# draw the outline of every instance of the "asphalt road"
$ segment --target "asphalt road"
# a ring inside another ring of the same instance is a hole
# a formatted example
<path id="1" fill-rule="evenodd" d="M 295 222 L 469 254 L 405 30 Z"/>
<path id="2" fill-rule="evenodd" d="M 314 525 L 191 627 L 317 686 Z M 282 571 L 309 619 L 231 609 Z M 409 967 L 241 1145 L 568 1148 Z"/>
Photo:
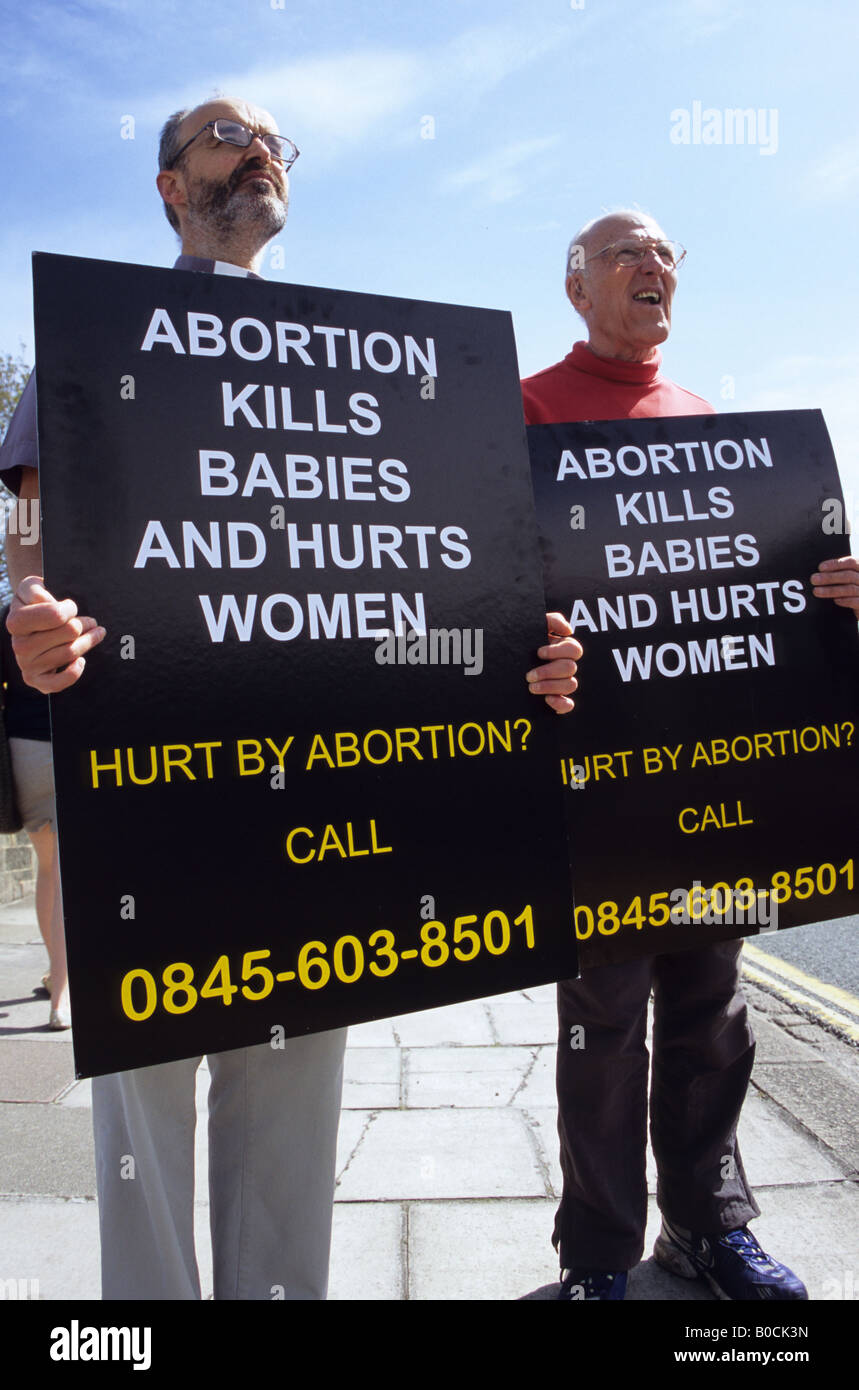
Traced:
<path id="1" fill-rule="evenodd" d="M 798 927 L 750 938 L 762 951 L 787 961 L 820 980 L 847 990 L 859 999 L 859 916 L 855 916 Z"/>

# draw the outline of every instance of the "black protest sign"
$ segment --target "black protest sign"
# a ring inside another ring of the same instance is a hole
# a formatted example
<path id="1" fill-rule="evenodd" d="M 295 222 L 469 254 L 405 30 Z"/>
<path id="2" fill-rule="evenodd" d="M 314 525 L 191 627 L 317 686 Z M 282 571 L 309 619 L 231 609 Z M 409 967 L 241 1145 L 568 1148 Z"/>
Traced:
<path id="1" fill-rule="evenodd" d="M 814 595 L 809 578 L 821 561 L 847 553 L 840 484 L 821 413 L 802 411 L 533 426 L 528 430 L 549 606 L 568 614 L 585 651 L 575 714 L 561 725 L 562 767 L 573 849 L 576 922 L 583 965 L 611 962 L 851 914 L 858 908 L 856 811 L 859 644 L 854 614 Z"/>
<path id="2" fill-rule="evenodd" d="M 108 630 L 79 684 L 51 700 L 62 862 L 78 1070 L 95 1073 L 254 1044 L 547 981 L 577 970 L 554 717 L 523 679 L 547 630 L 511 321 L 502 313 L 208 275 L 40 255 L 35 266 L 40 451 L 47 583 Z"/>

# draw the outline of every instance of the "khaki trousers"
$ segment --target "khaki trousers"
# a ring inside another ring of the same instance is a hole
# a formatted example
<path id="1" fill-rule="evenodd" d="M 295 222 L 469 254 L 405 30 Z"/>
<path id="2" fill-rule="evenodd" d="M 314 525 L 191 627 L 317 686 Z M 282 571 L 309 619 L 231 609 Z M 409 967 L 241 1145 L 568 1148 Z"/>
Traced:
<path id="1" fill-rule="evenodd" d="M 285 1040 L 283 1048 L 264 1045 L 209 1055 L 209 1190 L 215 1298 L 237 1300 L 324 1299 L 326 1295 L 345 1029 Z M 102 1290 L 104 1299 L 199 1299 L 201 1295 L 193 1232 L 194 1186 L 195 1077 L 200 1058 L 93 1078 L 93 1112 L 102 1255 Z"/>

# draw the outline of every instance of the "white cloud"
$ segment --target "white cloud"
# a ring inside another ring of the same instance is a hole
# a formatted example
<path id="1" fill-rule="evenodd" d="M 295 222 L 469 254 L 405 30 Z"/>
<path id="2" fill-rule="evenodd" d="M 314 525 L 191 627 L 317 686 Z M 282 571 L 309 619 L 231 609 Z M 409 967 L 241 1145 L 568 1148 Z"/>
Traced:
<path id="1" fill-rule="evenodd" d="M 748 19 L 748 11 L 744 14 L 743 0 L 670 0 L 666 7 L 665 21 L 671 24 L 672 32 L 689 42 L 704 42 L 734 25 L 742 18 Z"/>
<path id="2" fill-rule="evenodd" d="M 92 106 L 101 102 L 104 85 L 103 69 L 118 75 L 121 83 L 126 70 L 118 55 L 140 50 L 158 26 L 172 31 L 175 5 L 169 0 L 163 16 L 155 12 L 164 8 L 164 0 L 149 0 L 145 8 L 134 0 L 82 0 L 72 4 L 54 0 L 44 0 L 40 5 L 18 6 L 19 14 L 4 14 L 4 40 L 6 61 L 0 79 L 6 111 L 16 113 L 29 110 L 36 95 L 43 103 L 53 97 L 52 84 L 62 84 L 64 99 L 85 97 Z M 100 73 L 97 88 L 93 80 L 93 73 Z"/>
<path id="3" fill-rule="evenodd" d="M 132 108 L 153 125 L 160 125 L 169 111 L 197 105 L 217 95 L 241 97 L 274 113 L 280 129 L 294 138 L 301 149 L 313 151 L 313 160 L 302 169 L 303 178 L 316 176 L 325 166 L 354 154 L 355 148 L 372 140 L 374 151 L 379 149 L 381 131 L 413 107 L 426 87 L 427 74 L 418 54 L 404 50 L 368 49 L 217 73 L 211 83 L 151 94 Z"/>
<path id="4" fill-rule="evenodd" d="M 161 124 L 167 112 L 187 104 L 196 104 L 214 92 L 245 96 L 274 113 L 283 129 L 313 147 L 315 172 L 324 165 L 353 155 L 356 147 L 372 139 L 375 152 L 385 140 L 392 146 L 419 137 L 418 121 L 423 114 L 436 115 L 453 99 L 459 114 L 473 109 L 490 90 L 549 50 L 573 41 L 577 31 L 569 26 L 503 23 L 473 27 L 433 48 L 416 49 L 370 46 L 283 63 L 271 63 L 216 74 L 211 85 L 202 91 L 199 85 L 152 94 L 128 106 L 142 119 Z M 406 120 L 412 125 L 408 133 L 403 126 Z"/>
<path id="5" fill-rule="evenodd" d="M 473 189 L 490 202 L 505 202 L 517 197 L 524 190 L 526 173 L 539 163 L 538 156 L 558 145 L 561 136 L 553 136 L 512 142 L 485 153 L 480 159 L 447 174 L 442 181 L 442 190 L 448 192 L 459 192 L 466 189 Z"/>
<path id="6" fill-rule="evenodd" d="M 438 50 L 435 82 L 443 81 L 452 89 L 466 93 L 474 100 L 515 72 L 530 64 L 549 50 L 555 50 L 563 44 L 581 38 L 581 30 L 562 26 L 541 27 L 530 20 L 524 25 L 505 24 L 473 26 Z"/>
<path id="7" fill-rule="evenodd" d="M 836 199 L 849 196 L 859 190 L 859 137 L 853 137 L 832 147 L 825 156 L 815 167 L 805 185 L 807 193 L 815 197 Z"/>
<path id="8" fill-rule="evenodd" d="M 364 139 L 372 129 L 389 117 L 411 105 L 424 80 L 418 55 L 391 50 L 330 56 L 229 78 L 224 86 L 226 92 L 252 92 L 255 102 L 276 112 L 284 109 L 296 113 L 301 125 L 326 142 L 352 145 Z"/>

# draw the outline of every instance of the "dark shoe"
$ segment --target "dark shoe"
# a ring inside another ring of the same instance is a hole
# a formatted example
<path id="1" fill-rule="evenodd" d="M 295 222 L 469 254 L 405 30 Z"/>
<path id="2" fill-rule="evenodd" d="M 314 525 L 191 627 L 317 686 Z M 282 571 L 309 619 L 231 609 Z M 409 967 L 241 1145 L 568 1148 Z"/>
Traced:
<path id="1" fill-rule="evenodd" d="M 767 1255 L 746 1227 L 719 1234 L 695 1235 L 673 1227 L 663 1218 L 662 1229 L 654 1244 L 654 1259 L 664 1268 L 680 1277 L 704 1279 L 720 1299 L 728 1301 L 791 1300 L 808 1300 L 806 1287 L 790 1270 Z"/>
<path id="2" fill-rule="evenodd" d="M 558 1299 L 570 1301 L 607 1301 L 624 1299 L 627 1282 L 627 1273 L 589 1270 L 563 1270 Z"/>

